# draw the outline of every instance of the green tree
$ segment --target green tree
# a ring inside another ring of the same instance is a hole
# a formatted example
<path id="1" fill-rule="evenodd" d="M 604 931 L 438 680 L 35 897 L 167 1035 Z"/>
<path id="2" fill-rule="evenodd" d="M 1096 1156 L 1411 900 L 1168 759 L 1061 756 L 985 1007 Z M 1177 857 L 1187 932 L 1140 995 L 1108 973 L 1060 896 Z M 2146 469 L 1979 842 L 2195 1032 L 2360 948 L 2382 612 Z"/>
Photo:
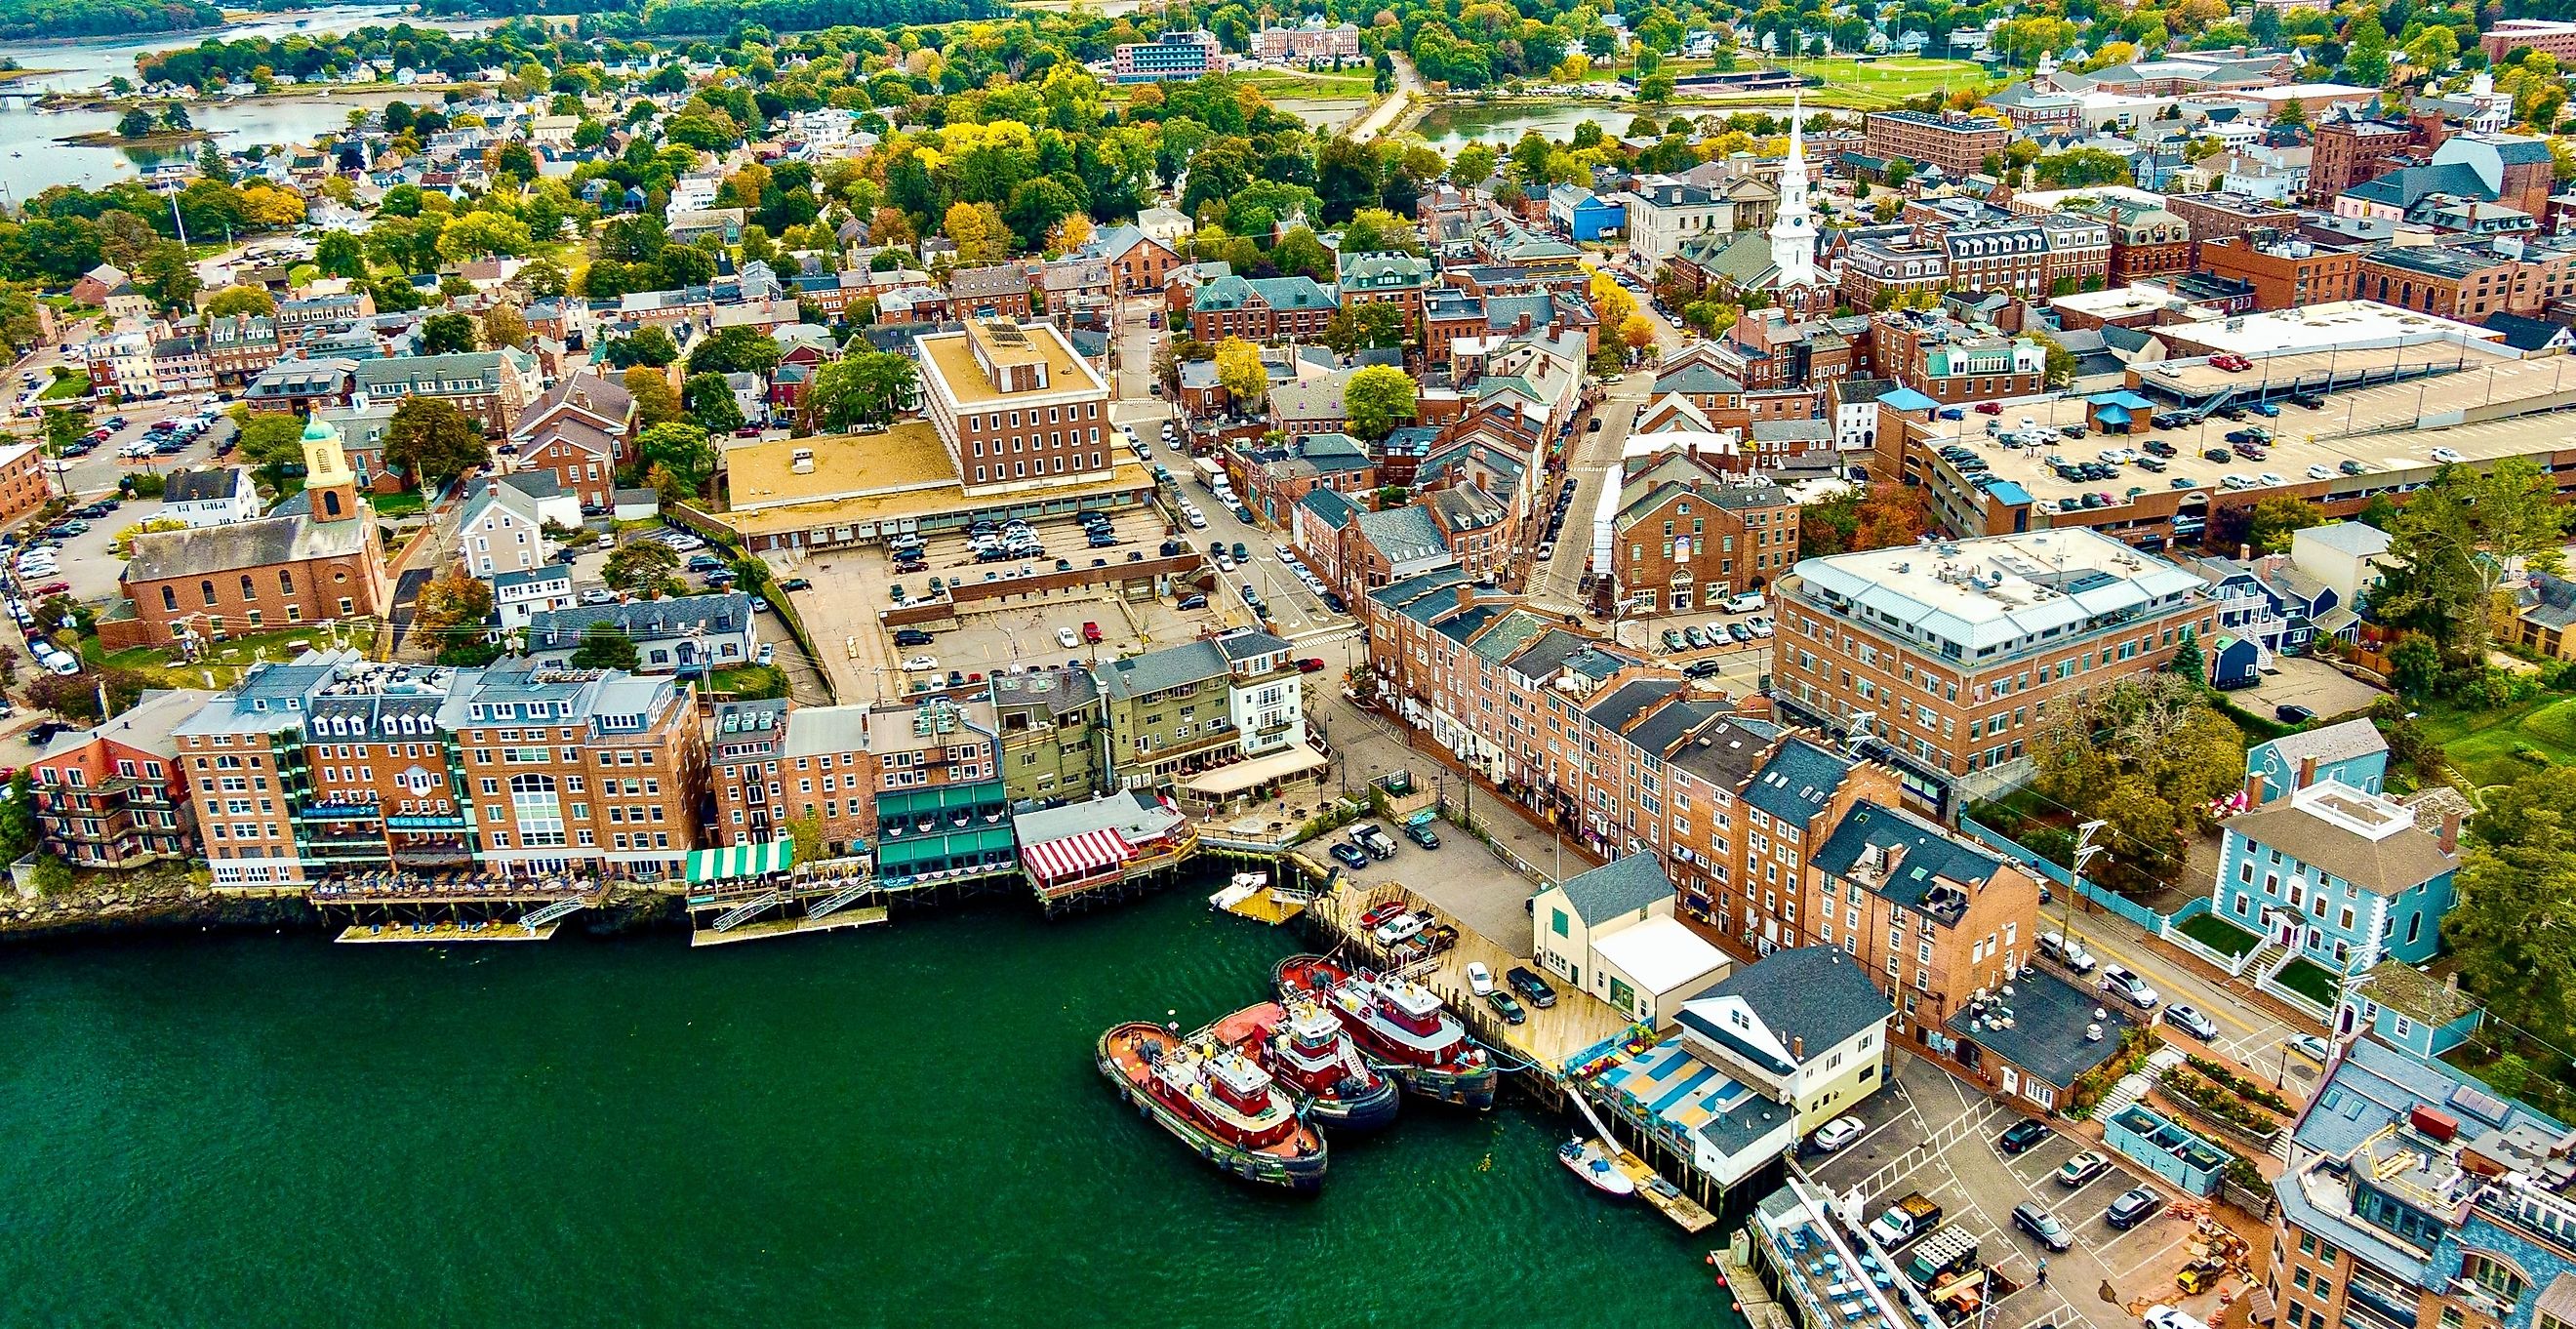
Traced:
<path id="1" fill-rule="evenodd" d="M 1362 348 L 1389 349 L 1401 347 L 1406 340 L 1407 330 L 1402 307 L 1391 302 L 1373 301 L 1364 303 L 1345 303 L 1327 323 L 1323 339 L 1337 354 L 1349 355 Z"/>
<path id="2" fill-rule="evenodd" d="M 285 476 L 301 467 L 303 459 L 301 440 L 305 422 L 288 412 L 253 412 L 243 405 L 236 405 L 229 412 L 236 424 L 237 456 L 241 463 L 252 468 L 256 477 L 271 490 L 279 489 Z"/>
<path id="3" fill-rule="evenodd" d="M 2175 654 L 2166 665 L 2166 671 L 2197 683 L 2206 683 L 2208 676 L 2207 664 L 2195 630 L 2184 628 Z"/>
<path id="4" fill-rule="evenodd" d="M 2370 602 L 2383 621 L 2425 633 L 2440 647 L 2445 661 L 2459 664 L 2483 655 L 2493 618 L 2504 612 L 2500 587 L 2531 572 L 2556 572 L 2564 563 L 2559 550 L 2569 512 L 2555 503 L 2552 480 L 2533 457 L 2509 457 L 2498 460 L 2484 476 L 2462 466 L 2445 466 L 2399 510 L 2379 585 Z"/>
<path id="5" fill-rule="evenodd" d="M 658 367 L 667 366 L 678 358 L 679 350 L 674 340 L 667 331 L 657 326 L 646 326 L 625 337 L 610 340 L 605 349 L 610 365 L 622 369 L 638 365 Z"/>
<path id="6" fill-rule="evenodd" d="M 28 771 L 20 769 L 9 780 L 9 796 L 5 803 L 0 803 L 0 857 L 13 862 L 34 850 L 38 842 L 38 830 L 32 781 Z"/>
<path id="7" fill-rule="evenodd" d="M 744 427 L 746 419 L 724 375 L 703 373 L 690 375 L 684 380 L 681 391 L 683 407 L 690 420 L 707 433 L 715 435 L 729 434 Z"/>
<path id="8" fill-rule="evenodd" d="M 238 316 L 271 317 L 276 313 L 276 302 L 269 292 L 263 287 L 235 285 L 214 294 L 206 303 L 204 311 L 208 317 L 217 318 Z"/>
<path id="9" fill-rule="evenodd" d="M 477 345 L 477 326 L 472 316 L 459 312 L 444 312 L 430 315 L 422 321 L 419 332 L 419 349 L 421 355 L 434 355 L 473 351 Z"/>
<path id="10" fill-rule="evenodd" d="M 782 353 L 776 341 L 756 327 L 734 326 L 719 330 L 699 340 L 687 357 L 687 374 L 692 375 L 743 372 L 766 374 L 776 366 Z"/>
<path id="11" fill-rule="evenodd" d="M 481 320 L 482 342 L 490 348 L 513 347 L 525 350 L 533 341 L 533 334 L 522 312 L 516 304 L 498 303 L 485 310 Z"/>
<path id="12" fill-rule="evenodd" d="M 384 454 L 387 464 L 402 471 L 425 489 L 443 486 L 488 460 L 489 455 L 480 429 L 454 404 L 442 398 L 411 396 L 400 401 L 386 427 Z"/>
<path id="13" fill-rule="evenodd" d="M 184 248 L 173 241 L 162 241 L 151 245 L 133 276 L 136 286 L 159 308 L 166 310 L 184 309 L 203 286 Z"/>
<path id="14" fill-rule="evenodd" d="M 681 488 L 691 493 L 700 492 L 714 473 L 719 457 L 708 430 L 694 423 L 676 421 L 655 425 L 642 432 L 637 441 L 639 458 L 648 468 L 659 467 Z M 720 388 L 723 380 L 710 376 L 698 376 L 712 379 Z"/>
<path id="15" fill-rule="evenodd" d="M 2534 771 L 2488 797 L 2488 809 L 2471 823 L 2471 841 L 2458 874 L 2458 903 L 2442 922 L 2443 941 L 2456 957 L 2464 982 L 2497 1013 L 2545 1042 L 2563 1046 L 2576 1041 L 2576 768 L 2553 766 Z"/>
<path id="16" fill-rule="evenodd" d="M 2044 383 L 2050 388 L 2063 389 L 2071 385 L 2078 368 L 2077 358 L 2054 338 L 2043 332 L 2033 331 L 2025 334 L 2041 345 L 2044 353 Z"/>
<path id="17" fill-rule="evenodd" d="M 2264 553 L 2286 552 L 2296 531 L 2316 525 L 2325 517 L 2315 505 L 2303 500 L 2277 495 L 2258 500 L 2250 514 L 2248 526 L 2248 542 Z"/>
<path id="18" fill-rule="evenodd" d="M 2353 15 L 2347 27 L 2347 44 L 2340 81 L 2359 86 L 2378 88 L 2387 85 L 2390 73 L 2387 34 L 2375 9 L 2363 8 Z"/>
<path id="19" fill-rule="evenodd" d="M 357 236 L 348 232 L 335 230 L 324 234 L 316 246 L 315 262 L 326 275 L 354 280 L 367 277 L 367 269 L 364 248 Z"/>
<path id="20" fill-rule="evenodd" d="M 621 381 L 633 399 L 638 427 L 645 427 L 680 419 L 683 413 L 678 396 L 661 369 L 639 365 L 626 370 Z"/>
<path id="21" fill-rule="evenodd" d="M 1383 440 L 1400 421 L 1411 418 L 1417 407 L 1417 390 L 1413 379 L 1403 371 L 1387 366 L 1369 366 L 1358 370 L 1344 386 L 1345 411 L 1353 434 L 1369 442 Z"/>
<path id="22" fill-rule="evenodd" d="M 86 411 L 76 408 L 47 410 L 44 419 L 45 452 L 53 456 L 60 456 L 74 443 L 80 440 L 90 429 L 90 415 Z"/>
<path id="23" fill-rule="evenodd" d="M 570 657 L 571 666 L 583 669 L 611 669 L 632 671 L 640 665 L 640 652 L 635 642 L 616 624 L 609 622 L 594 622 L 585 629 L 580 643 Z"/>
<path id="24" fill-rule="evenodd" d="M 604 565 L 602 578 L 612 587 L 623 591 L 644 592 L 660 588 L 672 581 L 680 565 L 679 555 L 665 543 L 656 540 L 634 539 L 621 544 L 611 552 Z"/>
<path id="25" fill-rule="evenodd" d="M 820 368 L 809 385 L 803 408 L 814 427 L 827 432 L 844 432 L 863 424 L 886 423 L 914 400 L 918 390 L 918 370 L 908 355 L 862 351 Z"/>
<path id="26" fill-rule="evenodd" d="M 2442 653 L 2432 638 L 2423 633 L 2408 631 L 2400 634 L 2388 653 L 2391 685 L 2402 695 L 2419 700 L 2429 696 L 2439 681 L 2442 670 Z"/>
<path id="27" fill-rule="evenodd" d="M 153 132 L 156 124 L 150 113 L 139 107 L 127 109 L 117 122 L 116 131 L 119 136 L 128 139 L 139 139 Z"/>

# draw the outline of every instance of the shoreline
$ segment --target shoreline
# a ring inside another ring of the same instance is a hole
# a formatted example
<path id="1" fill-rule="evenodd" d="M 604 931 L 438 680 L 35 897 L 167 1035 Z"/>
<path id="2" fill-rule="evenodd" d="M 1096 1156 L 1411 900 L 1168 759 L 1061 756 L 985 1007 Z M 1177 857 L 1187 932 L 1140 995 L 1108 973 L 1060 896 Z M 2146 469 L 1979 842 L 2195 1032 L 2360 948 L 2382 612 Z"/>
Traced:
<path id="1" fill-rule="evenodd" d="M 284 887 L 220 890 L 185 879 L 122 883 L 107 891 L 80 884 L 51 897 L 0 895 L 0 950 L 12 945 L 77 939 L 102 941 L 134 933 L 294 928 L 329 943 L 337 931 L 301 889 Z M 631 887 L 612 890 L 600 904 L 585 910 L 578 923 L 590 935 L 613 935 L 687 927 L 680 895 Z"/>
<path id="2" fill-rule="evenodd" d="M 450 91 L 471 92 L 486 90 L 498 85 L 472 81 L 405 84 L 382 83 L 314 85 L 295 85 L 270 91 L 173 102 L 172 98 L 135 95 L 119 97 L 86 93 L 46 93 L 39 98 L 39 105 L 49 110 L 106 112 L 166 104 L 188 105 L 196 110 L 213 110 L 239 104 L 331 99 L 341 97 L 418 95 L 424 98 L 438 97 Z"/>
<path id="3" fill-rule="evenodd" d="M 216 136 L 210 131 L 192 128 L 187 130 L 161 131 L 136 137 L 126 137 L 111 129 L 57 137 L 51 141 L 64 146 L 150 149 L 180 147 L 211 140 Z"/>

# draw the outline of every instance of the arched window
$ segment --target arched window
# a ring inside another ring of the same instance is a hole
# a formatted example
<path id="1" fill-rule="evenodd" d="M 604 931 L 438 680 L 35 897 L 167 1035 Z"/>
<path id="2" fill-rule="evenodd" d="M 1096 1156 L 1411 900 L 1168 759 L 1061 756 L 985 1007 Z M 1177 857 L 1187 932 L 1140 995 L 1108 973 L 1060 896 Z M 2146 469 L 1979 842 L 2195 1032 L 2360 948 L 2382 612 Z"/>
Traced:
<path id="1" fill-rule="evenodd" d="M 558 846 L 566 843 L 563 820 L 554 777 L 545 774 L 529 773 L 511 776 L 509 784 L 517 827 L 526 846 Z"/>
<path id="2" fill-rule="evenodd" d="M 216 592 L 211 579 L 201 581 L 200 587 L 204 605 L 213 606 L 218 603 Z"/>
<path id="3" fill-rule="evenodd" d="M 242 574 L 239 579 L 242 596 L 246 600 L 255 599 L 257 594 L 252 578 L 246 574 Z"/>
<path id="4" fill-rule="evenodd" d="M 281 594 L 290 596 L 294 594 L 294 584 L 291 570 L 281 569 L 279 573 L 279 581 Z"/>
<path id="5" fill-rule="evenodd" d="M 337 489 L 328 489 L 323 492 L 322 497 L 324 505 L 324 515 L 328 517 L 337 517 L 342 515 L 342 507 Z"/>
<path id="6" fill-rule="evenodd" d="M 173 587 L 166 585 L 160 588 L 165 610 L 170 611 L 176 611 L 178 607 L 178 601 Z"/>

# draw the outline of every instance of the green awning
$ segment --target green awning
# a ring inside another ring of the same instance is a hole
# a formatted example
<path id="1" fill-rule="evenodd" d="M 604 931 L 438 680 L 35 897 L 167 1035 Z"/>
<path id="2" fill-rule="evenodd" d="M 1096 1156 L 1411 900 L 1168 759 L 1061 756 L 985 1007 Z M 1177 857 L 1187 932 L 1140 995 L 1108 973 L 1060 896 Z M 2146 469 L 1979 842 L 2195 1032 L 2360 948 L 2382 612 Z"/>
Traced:
<path id="1" fill-rule="evenodd" d="M 956 860 L 977 861 L 989 858 L 1005 858 L 1016 852 L 1016 840 L 1011 826 L 998 826 L 881 840 L 876 852 L 879 876 L 905 875 L 907 870 L 928 864 L 933 872 L 957 865 Z"/>
<path id="2" fill-rule="evenodd" d="M 885 791 L 877 799 L 879 821 L 924 815 L 935 815 L 956 810 L 979 811 L 1004 804 L 1008 798 L 1001 781 L 994 780 Z"/>
<path id="3" fill-rule="evenodd" d="M 692 851 L 687 865 L 687 882 L 692 885 L 735 878 L 779 874 L 788 870 L 794 858 L 792 839 L 782 839 L 771 842 Z"/>

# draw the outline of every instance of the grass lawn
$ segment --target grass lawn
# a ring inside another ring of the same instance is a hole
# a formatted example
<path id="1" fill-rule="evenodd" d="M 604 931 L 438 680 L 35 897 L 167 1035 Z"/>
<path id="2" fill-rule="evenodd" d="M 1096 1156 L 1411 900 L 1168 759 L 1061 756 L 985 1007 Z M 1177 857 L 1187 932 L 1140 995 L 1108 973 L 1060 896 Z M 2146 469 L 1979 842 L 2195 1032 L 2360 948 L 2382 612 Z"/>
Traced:
<path id="1" fill-rule="evenodd" d="M 2324 1007 L 2333 1008 L 2340 995 L 2340 982 L 2335 976 L 2312 962 L 2300 958 L 2284 967 L 2275 977 L 2277 983 L 2282 987 L 2306 997 Z"/>
<path id="2" fill-rule="evenodd" d="M 91 380 L 86 371 L 77 371 L 69 375 L 58 378 L 46 387 L 40 394 L 39 400 L 54 400 L 88 395 L 91 389 Z"/>
<path id="3" fill-rule="evenodd" d="M 2447 755 L 2479 789 L 2507 784 L 2541 765 L 2576 763 L 2576 698 L 2546 696 L 2499 711 L 2465 711 L 2429 708 L 2418 722 L 2427 738 L 2442 747 Z M 2526 749 L 2538 757 L 2518 755 L 2517 749 Z"/>
<path id="4" fill-rule="evenodd" d="M 1258 69 L 1237 75 L 1240 80 L 1258 87 L 1267 98 L 1319 98 L 1366 97 L 1372 94 L 1374 83 L 1373 72 L 1365 68 L 1356 70 L 1320 71 Z"/>
<path id="5" fill-rule="evenodd" d="M 1994 82 L 1975 62 L 1892 56 L 1870 59 L 1849 57 L 1793 58 L 1773 61 L 1778 67 L 1821 80 L 1823 86 L 1811 86 L 1802 94 L 1807 105 L 1823 109 L 1883 110 L 1928 93 L 1963 90 L 1983 91 Z M 1733 103 L 1772 105 L 1783 100 L 1777 91 L 1688 99 L 1692 102 Z M 1678 75 L 1713 72 L 1713 60 L 1667 60 L 1663 68 Z M 1747 61 L 1739 69 L 1759 67 Z"/>
<path id="6" fill-rule="evenodd" d="M 183 662 L 175 651 L 158 647 L 141 647 L 111 654 L 103 651 L 95 637 L 83 639 L 81 651 L 85 660 L 141 673 L 159 681 L 161 686 L 205 688 L 205 671 L 212 669 L 218 686 L 227 685 L 259 661 L 279 662 L 290 659 L 307 646 L 326 649 L 332 644 L 329 630 L 303 624 L 288 629 L 254 635 L 235 635 L 210 643 L 203 660 L 192 664 Z M 374 620 L 351 620 L 344 635 L 351 645 L 363 650 L 374 638 Z"/>
<path id="7" fill-rule="evenodd" d="M 786 697 L 787 693 L 787 680 L 783 671 L 773 666 L 748 665 L 714 671 L 708 686 L 711 692 L 731 694 L 745 700 Z"/>
<path id="8" fill-rule="evenodd" d="M 368 496 L 368 501 L 378 517 L 389 518 L 416 514 L 423 510 L 426 502 L 425 495 L 418 491 L 407 491 L 393 494 L 377 494 Z"/>
<path id="9" fill-rule="evenodd" d="M 2239 957 L 2254 949 L 2261 941 L 2256 935 L 2212 914 L 2195 914 L 2180 924 L 2179 929 L 2183 934 L 2216 952 L 2231 958 Z"/>

